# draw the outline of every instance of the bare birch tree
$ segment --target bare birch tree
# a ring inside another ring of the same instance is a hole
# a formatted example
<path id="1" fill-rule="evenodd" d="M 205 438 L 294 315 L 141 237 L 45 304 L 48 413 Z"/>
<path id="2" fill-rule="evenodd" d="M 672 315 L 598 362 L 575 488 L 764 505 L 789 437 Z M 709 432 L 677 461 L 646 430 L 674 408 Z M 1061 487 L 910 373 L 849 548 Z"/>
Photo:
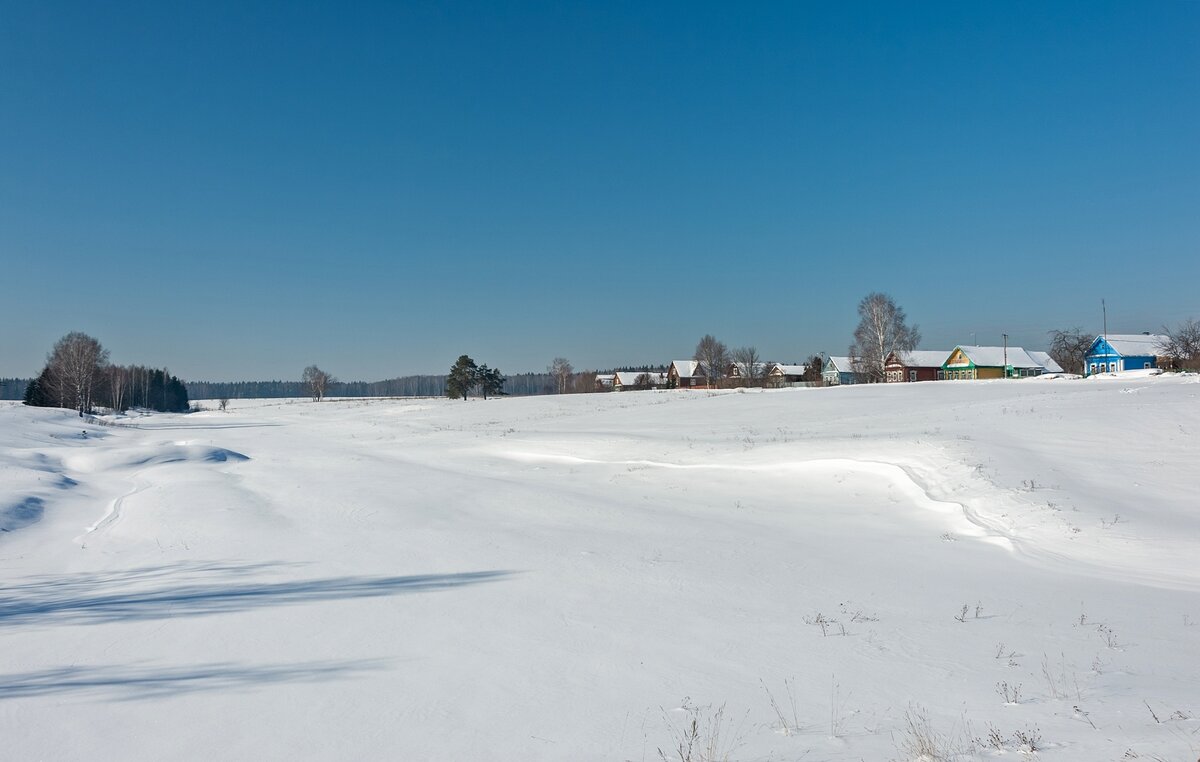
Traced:
<path id="1" fill-rule="evenodd" d="M 318 402 L 322 401 L 329 386 L 335 380 L 332 376 L 315 365 L 310 365 L 304 369 L 302 376 L 302 381 L 306 386 L 314 401 Z"/>
<path id="2" fill-rule="evenodd" d="M 573 368 L 570 362 L 565 358 L 557 356 L 547 370 L 554 379 L 556 385 L 557 393 L 562 394 L 566 393 L 569 389 L 573 372 Z"/>
<path id="3" fill-rule="evenodd" d="M 61 407 L 73 407 L 81 417 L 91 409 L 94 393 L 101 380 L 103 368 L 107 363 L 109 354 L 96 339 L 80 332 L 71 332 L 57 341 L 47 359 L 47 370 L 52 392 Z"/>
<path id="4" fill-rule="evenodd" d="M 693 359 L 701 364 L 700 370 L 706 377 L 710 386 L 716 386 L 718 381 L 723 377 L 730 360 L 728 349 L 724 344 L 711 335 L 706 334 L 698 343 L 694 354 Z"/>
<path id="5" fill-rule="evenodd" d="M 122 411 L 126 409 L 125 397 L 128 392 L 130 381 L 130 371 L 126 368 L 119 366 L 110 366 L 105 374 L 110 406 L 114 411 Z"/>
<path id="6" fill-rule="evenodd" d="M 920 334 L 917 326 L 908 327 L 904 310 L 896 304 L 890 295 L 874 292 L 861 299 L 858 308 L 860 321 L 854 333 L 854 343 L 850 346 L 849 353 L 855 372 L 866 380 L 876 382 L 883 381 L 885 377 L 884 365 L 889 354 L 893 352 L 906 352 L 915 349 L 920 340 Z"/>

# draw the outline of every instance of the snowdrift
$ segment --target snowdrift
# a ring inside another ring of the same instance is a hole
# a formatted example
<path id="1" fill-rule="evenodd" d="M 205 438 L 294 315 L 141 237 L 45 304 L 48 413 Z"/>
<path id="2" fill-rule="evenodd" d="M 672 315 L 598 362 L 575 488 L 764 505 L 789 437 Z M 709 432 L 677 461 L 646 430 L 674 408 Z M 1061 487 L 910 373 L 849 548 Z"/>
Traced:
<path id="1" fill-rule="evenodd" d="M 0 405 L 0 634 L 0 730 L 12 758 L 645 760 L 693 749 L 691 759 L 992 759 L 1196 759 L 1200 752 L 1200 506 L 1193 486 L 1200 457 L 1200 386 L 1190 377 L 1145 375 L 1120 378 L 909 384 L 736 393 L 645 392 L 460 402 L 429 400 L 234 401 L 227 413 L 147 416 L 103 427 L 62 412 Z"/>

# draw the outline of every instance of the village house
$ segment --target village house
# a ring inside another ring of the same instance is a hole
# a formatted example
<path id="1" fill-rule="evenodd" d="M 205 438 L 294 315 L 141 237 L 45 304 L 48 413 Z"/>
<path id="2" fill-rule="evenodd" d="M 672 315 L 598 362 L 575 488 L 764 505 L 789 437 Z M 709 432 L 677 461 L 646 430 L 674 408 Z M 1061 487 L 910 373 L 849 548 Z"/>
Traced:
<path id="1" fill-rule="evenodd" d="M 1141 334 L 1112 334 L 1095 338 L 1085 355 L 1084 369 L 1086 376 L 1102 373 L 1112 373 L 1124 371 L 1156 368 L 1166 364 L 1159 361 L 1164 357 L 1164 348 L 1169 340 L 1167 336 L 1145 332 Z"/>
<path id="2" fill-rule="evenodd" d="M 695 360 L 677 360 L 672 362 L 667 372 L 668 382 L 678 388 L 708 387 L 708 381 L 701 363 Z"/>
<path id="3" fill-rule="evenodd" d="M 608 374 L 596 374 L 595 381 L 595 390 L 598 392 L 612 391 L 616 376 L 615 372 Z"/>
<path id="4" fill-rule="evenodd" d="M 938 380 L 942 367 L 951 353 L 949 350 L 915 350 L 906 352 L 891 352 L 885 362 L 885 379 L 886 383 L 929 381 Z"/>
<path id="5" fill-rule="evenodd" d="M 938 376 L 939 380 L 976 380 L 1010 378 L 1020 378 L 1041 375 L 1046 369 L 1021 347 L 973 346 L 960 345 L 953 350 L 943 364 Z"/>
<path id="6" fill-rule="evenodd" d="M 807 366 L 803 365 L 786 365 L 775 363 L 767 373 L 767 385 L 776 388 L 805 383 L 803 378 L 807 370 Z"/>
<path id="7" fill-rule="evenodd" d="M 738 380 L 749 378 L 754 378 L 764 380 L 773 364 L 765 363 L 755 363 L 752 368 L 747 367 L 745 363 L 732 362 L 727 366 L 726 377 L 728 378 Z"/>
<path id="8" fill-rule="evenodd" d="M 859 375 L 854 369 L 849 357 L 828 356 L 825 360 L 822 375 L 823 382 L 827 386 L 854 384 L 859 382 Z"/>
<path id="9" fill-rule="evenodd" d="M 613 391 L 619 391 L 658 388 L 664 388 L 667 384 L 667 374 L 662 372 L 645 370 L 637 371 L 619 371 L 614 374 Z"/>

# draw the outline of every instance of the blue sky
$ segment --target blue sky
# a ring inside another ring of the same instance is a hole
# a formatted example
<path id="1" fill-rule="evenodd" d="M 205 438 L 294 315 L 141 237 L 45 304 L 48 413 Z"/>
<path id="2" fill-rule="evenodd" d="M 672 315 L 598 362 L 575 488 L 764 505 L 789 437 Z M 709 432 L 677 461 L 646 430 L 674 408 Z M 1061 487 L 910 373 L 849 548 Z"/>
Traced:
<path id="1" fill-rule="evenodd" d="M 1051 327 L 1100 328 L 1100 298 L 1109 302 L 1109 331 L 1157 330 L 1200 311 L 1200 3 L 444 3 L 21 3 L 0 0 L 0 376 L 34 375 L 55 339 L 73 329 L 96 335 L 118 361 L 164 365 L 186 379 L 296 378 L 313 361 L 345 380 L 445 371 L 461 352 L 508 372 L 542 369 L 559 354 L 586 368 L 688 358 L 703 333 L 787 362 L 848 346 L 858 300 L 871 290 L 889 291 L 922 329 L 929 349 L 1001 339 L 1039 349 Z"/>

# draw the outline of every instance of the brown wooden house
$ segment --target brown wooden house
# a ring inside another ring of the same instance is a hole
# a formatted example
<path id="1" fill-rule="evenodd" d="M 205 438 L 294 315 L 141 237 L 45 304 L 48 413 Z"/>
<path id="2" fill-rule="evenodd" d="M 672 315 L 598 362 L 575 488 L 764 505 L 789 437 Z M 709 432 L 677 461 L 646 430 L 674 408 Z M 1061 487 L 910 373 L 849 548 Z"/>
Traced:
<path id="1" fill-rule="evenodd" d="M 694 360 L 676 360 L 671 363 L 668 372 L 668 381 L 677 388 L 708 387 L 708 381 L 701 363 Z"/>
<path id="2" fill-rule="evenodd" d="M 938 380 L 940 371 L 952 351 L 948 350 L 915 350 L 907 352 L 891 352 L 885 362 L 885 382 L 890 383 Z"/>

